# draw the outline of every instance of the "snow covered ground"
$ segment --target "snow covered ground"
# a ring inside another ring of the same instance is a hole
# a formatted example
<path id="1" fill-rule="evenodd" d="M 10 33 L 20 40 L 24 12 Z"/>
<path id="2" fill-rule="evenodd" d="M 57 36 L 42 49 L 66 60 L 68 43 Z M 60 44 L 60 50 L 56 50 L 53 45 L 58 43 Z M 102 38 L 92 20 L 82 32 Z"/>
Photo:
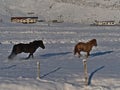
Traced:
<path id="1" fill-rule="evenodd" d="M 114 20 L 118 23 L 120 19 L 119 14 L 120 4 L 120 0 L 10 0 L 0 0 L 0 90 L 119 90 L 120 88 L 120 35 L 119 26 L 111 26 L 109 27 L 105 26 L 101 27 L 97 26 L 91 26 L 87 25 L 94 22 L 94 20 Z M 93 48 L 87 62 L 88 68 L 88 72 L 89 76 L 94 75 L 89 81 L 91 81 L 90 85 L 86 87 L 84 84 L 83 59 L 73 55 L 73 51 L 75 44 L 81 41 L 86 42 L 93 38 L 97 39 L 98 46 Z M 35 59 L 24 60 L 23 58 L 27 57 L 28 54 L 24 53 L 17 55 L 14 60 L 8 60 L 7 56 L 8 57 L 11 52 L 13 45 L 19 43 L 28 43 L 34 40 L 43 39 L 46 49 L 44 50 L 40 48 L 34 53 Z M 64 21 L 64 23 L 60 23 L 54 24 L 50 23 L 49 27 L 47 23 L 39 23 L 26 25 L 20 24 L 11 23 L 10 18 L 13 16 L 38 16 L 40 20 L 45 19 L 46 21 L 57 20 Z M 38 60 L 40 63 L 40 79 L 36 79 L 37 77 L 37 64 Z M 33 13 L 33 15 L 29 15 L 28 13 Z"/>
<path id="2" fill-rule="evenodd" d="M 105 26 L 101 27 L 97 26 L 87 26 L 78 24 L 64 23 L 60 23 L 56 24 L 52 24 L 48 27 L 47 24 L 38 25 L 40 24 L 24 25 L 20 24 L 12 25 L 2 25 L 0 28 L 0 90 L 119 90 L 120 88 L 120 39 L 119 26 L 113 26 L 109 27 Z M 82 58 L 78 58 L 78 57 L 73 55 L 73 49 L 76 43 L 80 41 L 86 42 L 87 41 L 94 38 L 96 38 L 98 43 L 98 46 L 93 48 L 87 62 L 88 68 L 88 74 L 94 73 L 90 85 L 86 87 L 84 84 L 84 78 L 83 65 Z M 23 58 L 27 57 L 28 54 L 24 53 L 17 55 L 14 60 L 8 60 L 7 58 L 8 56 L 11 52 L 13 45 L 19 43 L 27 43 L 37 39 L 42 39 L 44 42 L 46 49 L 44 50 L 40 48 L 34 53 L 35 58 L 34 59 L 24 60 Z M 41 78 L 40 80 L 36 79 L 37 75 L 37 64 L 38 60 L 40 63 L 40 74 Z M 99 70 L 96 72 L 94 71 Z"/>

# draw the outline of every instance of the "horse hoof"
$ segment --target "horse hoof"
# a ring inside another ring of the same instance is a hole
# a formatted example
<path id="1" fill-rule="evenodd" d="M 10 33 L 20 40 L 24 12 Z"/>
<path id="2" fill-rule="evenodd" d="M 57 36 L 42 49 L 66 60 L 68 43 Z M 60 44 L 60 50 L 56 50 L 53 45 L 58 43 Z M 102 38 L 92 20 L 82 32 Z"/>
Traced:
<path id="1" fill-rule="evenodd" d="M 14 58 L 8 57 L 8 59 L 12 59 Z"/>

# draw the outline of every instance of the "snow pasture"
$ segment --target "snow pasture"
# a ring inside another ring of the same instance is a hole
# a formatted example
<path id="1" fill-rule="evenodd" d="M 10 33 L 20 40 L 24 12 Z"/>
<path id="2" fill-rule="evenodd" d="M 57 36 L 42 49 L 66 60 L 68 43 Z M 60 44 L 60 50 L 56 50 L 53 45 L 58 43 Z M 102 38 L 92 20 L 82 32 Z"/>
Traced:
<path id="1" fill-rule="evenodd" d="M 76 24 L 65 23 L 61 24 L 60 23 L 58 24 L 52 24 L 48 27 L 47 25 L 22 25 L 15 25 L 10 26 L 10 25 L 0 27 L 0 90 L 119 90 L 120 88 L 120 35 L 119 30 L 120 30 L 119 26 L 111 26 L 109 27 L 105 26 L 101 27 L 97 26 L 88 26 Z M 86 42 L 91 39 L 93 39 L 93 38 L 97 39 L 98 45 L 97 47 L 94 47 L 89 58 L 88 59 L 87 63 L 88 67 L 88 74 L 94 73 L 93 77 L 92 78 L 91 83 L 89 86 L 85 86 L 84 83 L 84 78 L 83 67 L 82 58 L 78 58 L 78 57 L 73 55 L 73 51 L 75 44 L 81 41 Z M 24 60 L 23 58 L 27 57 L 28 54 L 24 53 L 17 55 L 14 60 L 8 60 L 7 58 L 8 56 L 11 52 L 13 45 L 19 43 L 28 43 L 34 40 L 39 40 L 37 39 L 42 39 L 44 42 L 46 48 L 44 50 L 40 48 L 34 53 L 34 59 Z M 40 74 L 41 78 L 40 80 L 36 79 L 37 75 L 37 64 L 38 60 L 40 63 Z M 101 67 L 102 67 L 99 71 L 98 69 Z M 94 71 L 98 70 L 97 72 Z"/>

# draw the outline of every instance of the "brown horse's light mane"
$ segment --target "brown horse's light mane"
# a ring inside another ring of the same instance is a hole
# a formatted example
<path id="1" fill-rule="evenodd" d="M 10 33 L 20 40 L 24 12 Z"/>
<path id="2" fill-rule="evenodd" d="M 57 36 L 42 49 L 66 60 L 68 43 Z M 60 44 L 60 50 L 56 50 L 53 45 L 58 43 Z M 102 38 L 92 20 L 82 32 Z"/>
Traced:
<path id="1" fill-rule="evenodd" d="M 96 39 L 93 39 L 87 42 L 89 44 L 96 44 L 96 42 L 97 44 Z"/>

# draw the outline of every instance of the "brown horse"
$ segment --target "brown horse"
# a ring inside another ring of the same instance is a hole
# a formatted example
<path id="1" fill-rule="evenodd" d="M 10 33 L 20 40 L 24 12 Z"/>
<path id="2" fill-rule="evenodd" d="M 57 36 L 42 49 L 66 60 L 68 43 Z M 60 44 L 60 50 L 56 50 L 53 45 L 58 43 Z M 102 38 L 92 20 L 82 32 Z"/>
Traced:
<path id="1" fill-rule="evenodd" d="M 74 50 L 74 54 L 75 56 L 77 52 L 78 54 L 79 59 L 81 55 L 80 54 L 81 51 L 86 52 L 87 52 L 87 58 L 90 54 L 90 50 L 91 51 L 93 46 L 97 46 L 97 40 L 95 39 L 93 39 L 85 43 L 83 42 L 79 42 L 79 43 L 75 45 Z"/>
<path id="2" fill-rule="evenodd" d="M 22 53 L 22 52 L 26 53 L 30 53 L 28 57 L 25 59 L 28 59 L 32 56 L 33 59 L 33 54 L 36 50 L 37 48 L 42 47 L 40 48 L 45 49 L 45 47 L 42 40 L 36 40 L 32 42 L 31 42 L 28 44 L 21 43 L 14 45 L 11 53 L 8 57 L 8 59 L 12 59 L 18 54 Z"/>

